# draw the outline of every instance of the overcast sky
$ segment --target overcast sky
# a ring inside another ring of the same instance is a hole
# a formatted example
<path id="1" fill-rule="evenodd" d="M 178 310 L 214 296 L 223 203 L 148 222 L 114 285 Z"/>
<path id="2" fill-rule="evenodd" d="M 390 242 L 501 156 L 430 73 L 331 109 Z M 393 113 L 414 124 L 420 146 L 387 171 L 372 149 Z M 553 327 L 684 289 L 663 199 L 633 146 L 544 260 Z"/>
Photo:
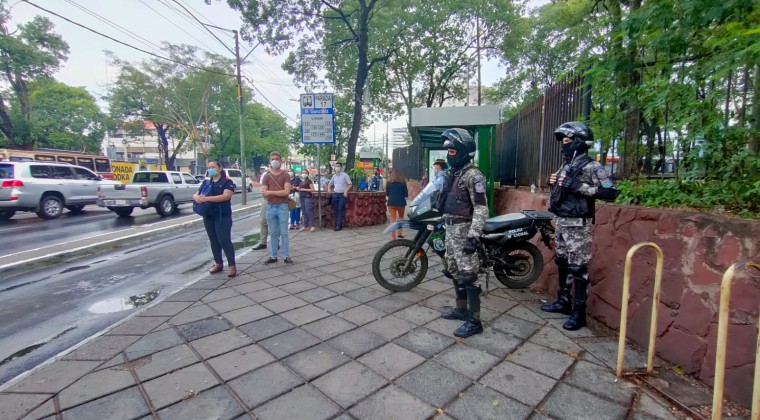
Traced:
<path id="1" fill-rule="evenodd" d="M 31 0 L 35 3 L 74 21 L 146 50 L 161 53 L 155 44 L 159 45 L 164 41 L 174 44 L 191 44 L 205 50 L 232 57 L 222 44 L 189 17 L 182 14 L 181 8 L 171 0 Z M 12 3 L 12 24 L 26 22 L 36 15 L 47 16 L 55 25 L 55 29 L 70 46 L 69 59 L 55 76 L 57 80 L 70 85 L 84 87 L 99 99 L 106 94 L 108 83 L 116 76 L 116 69 L 108 66 L 104 50 L 110 50 L 120 58 L 132 61 L 141 60 L 151 56 L 99 36 L 23 2 Z M 261 92 L 253 98 L 259 102 L 275 107 L 285 114 L 289 124 L 293 125 L 300 111 L 298 103 L 290 100 L 298 98 L 301 91 L 293 83 L 292 77 L 282 70 L 281 66 L 285 56 L 270 56 L 260 47 L 252 53 L 243 67 L 243 71 Z M 218 26 L 233 29 L 242 27 L 239 14 L 228 7 L 226 1 L 213 1 L 207 6 L 203 0 L 179 0 L 189 9 L 204 20 Z M 495 62 L 485 62 L 482 71 L 483 85 L 491 85 L 500 79 L 504 73 Z M 370 140 L 377 134 L 379 139 L 387 126 L 382 121 L 377 127 L 371 127 L 364 133 Z M 215 30 L 216 35 L 234 50 L 234 41 L 231 34 Z M 391 122 L 390 129 L 405 126 L 404 118 Z M 247 54 L 252 46 L 244 42 L 241 46 L 242 54 Z M 547 0 L 534 0 L 543 3 Z"/>

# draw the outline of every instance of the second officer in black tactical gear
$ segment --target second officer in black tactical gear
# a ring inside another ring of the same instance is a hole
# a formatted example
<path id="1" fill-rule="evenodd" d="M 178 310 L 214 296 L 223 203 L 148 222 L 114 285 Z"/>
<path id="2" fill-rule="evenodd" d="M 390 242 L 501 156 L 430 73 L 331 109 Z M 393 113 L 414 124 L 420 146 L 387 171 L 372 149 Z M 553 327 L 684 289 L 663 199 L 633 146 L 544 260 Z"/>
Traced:
<path id="1" fill-rule="evenodd" d="M 442 213 L 445 222 L 446 264 L 444 275 L 453 280 L 456 294 L 456 307 L 442 314 L 444 319 L 458 319 L 466 322 L 454 332 L 455 336 L 465 338 L 482 332 L 483 328 L 480 319 L 480 299 L 481 289 L 478 283 L 478 273 L 481 266 L 477 250 L 485 222 L 488 217 L 484 175 L 470 163 L 476 152 L 476 144 L 469 132 L 461 128 L 447 129 L 442 134 L 443 145 L 447 150 L 447 161 L 451 168 L 445 180 L 443 189 L 439 197 L 438 208 Z"/>
<path id="2" fill-rule="evenodd" d="M 586 325 L 586 305 L 589 283 L 588 266 L 592 253 L 592 238 L 590 229 L 594 219 L 596 198 L 613 202 L 618 193 L 602 165 L 587 155 L 589 148 L 593 143 L 593 133 L 585 124 L 578 122 L 568 122 L 559 126 L 554 132 L 555 139 L 562 143 L 562 154 L 565 162 L 558 172 L 550 176 L 551 194 L 549 211 L 555 215 L 556 232 L 555 237 L 556 249 L 555 262 L 558 266 L 559 280 L 558 297 L 556 301 L 541 307 L 543 311 L 571 315 L 562 328 L 569 330 L 577 330 Z M 572 286 L 576 289 L 571 297 Z"/>

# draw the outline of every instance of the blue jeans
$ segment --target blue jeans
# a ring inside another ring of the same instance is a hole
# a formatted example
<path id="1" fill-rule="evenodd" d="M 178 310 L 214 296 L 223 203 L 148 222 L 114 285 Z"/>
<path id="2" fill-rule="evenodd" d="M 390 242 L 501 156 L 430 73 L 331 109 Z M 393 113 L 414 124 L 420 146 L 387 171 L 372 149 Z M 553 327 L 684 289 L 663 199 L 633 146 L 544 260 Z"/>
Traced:
<path id="1" fill-rule="evenodd" d="M 332 205 L 334 210 L 336 223 L 335 229 L 342 229 L 344 221 L 345 215 L 345 210 L 347 202 L 347 197 L 344 196 L 343 193 L 333 193 L 332 200 Z"/>
<path id="2" fill-rule="evenodd" d="M 311 197 L 301 197 L 302 221 L 302 225 L 305 227 L 314 227 L 315 225 L 314 215 L 313 208 L 313 202 Z"/>
<path id="3" fill-rule="evenodd" d="M 278 246 L 278 236 L 281 241 L 282 247 L 282 254 L 284 258 L 289 257 L 288 217 L 289 216 L 288 203 L 281 204 L 267 204 L 266 217 L 269 230 L 270 240 L 270 255 L 272 259 L 277 258 Z"/>
<path id="4" fill-rule="evenodd" d="M 292 225 L 296 225 L 300 224 L 301 208 L 299 207 L 295 207 L 294 209 L 290 211 L 290 222 Z"/>

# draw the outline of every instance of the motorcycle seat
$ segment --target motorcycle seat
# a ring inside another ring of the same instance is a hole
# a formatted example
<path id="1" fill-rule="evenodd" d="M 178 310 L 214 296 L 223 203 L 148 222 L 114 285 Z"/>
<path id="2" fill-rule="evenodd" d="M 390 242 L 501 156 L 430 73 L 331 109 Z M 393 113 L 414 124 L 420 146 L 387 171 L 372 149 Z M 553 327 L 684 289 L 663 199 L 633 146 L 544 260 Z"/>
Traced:
<path id="1" fill-rule="evenodd" d="M 532 223 L 532 219 L 524 214 L 518 213 L 509 213 L 511 214 L 506 214 L 487 219 L 484 226 L 483 233 L 489 233 L 498 232 L 507 230 L 530 227 Z"/>
<path id="2" fill-rule="evenodd" d="M 521 212 L 534 220 L 547 221 L 553 220 L 554 216 L 551 212 L 539 210 L 525 210 Z"/>

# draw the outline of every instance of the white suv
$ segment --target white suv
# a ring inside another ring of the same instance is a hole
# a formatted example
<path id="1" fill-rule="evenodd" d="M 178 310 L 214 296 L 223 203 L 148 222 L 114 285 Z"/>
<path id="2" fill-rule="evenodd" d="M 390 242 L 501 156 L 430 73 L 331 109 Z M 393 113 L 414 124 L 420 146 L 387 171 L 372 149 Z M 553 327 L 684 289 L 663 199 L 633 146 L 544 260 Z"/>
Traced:
<path id="1" fill-rule="evenodd" d="M 108 181 L 86 168 L 69 164 L 46 162 L 0 162 L 0 220 L 10 219 L 18 211 L 29 211 L 36 212 L 38 216 L 47 219 L 53 219 L 59 217 L 65 208 L 72 212 L 79 212 L 87 205 L 96 203 L 99 182 L 106 183 L 121 184 L 116 181 Z"/>
<path id="2" fill-rule="evenodd" d="M 223 169 L 226 173 L 227 178 L 232 180 L 235 187 L 234 192 L 242 192 L 242 187 L 247 185 L 247 192 L 252 192 L 253 188 L 253 184 L 251 180 L 244 178 L 241 170 L 237 169 Z M 205 179 L 209 179 L 208 173 L 205 174 Z"/>

